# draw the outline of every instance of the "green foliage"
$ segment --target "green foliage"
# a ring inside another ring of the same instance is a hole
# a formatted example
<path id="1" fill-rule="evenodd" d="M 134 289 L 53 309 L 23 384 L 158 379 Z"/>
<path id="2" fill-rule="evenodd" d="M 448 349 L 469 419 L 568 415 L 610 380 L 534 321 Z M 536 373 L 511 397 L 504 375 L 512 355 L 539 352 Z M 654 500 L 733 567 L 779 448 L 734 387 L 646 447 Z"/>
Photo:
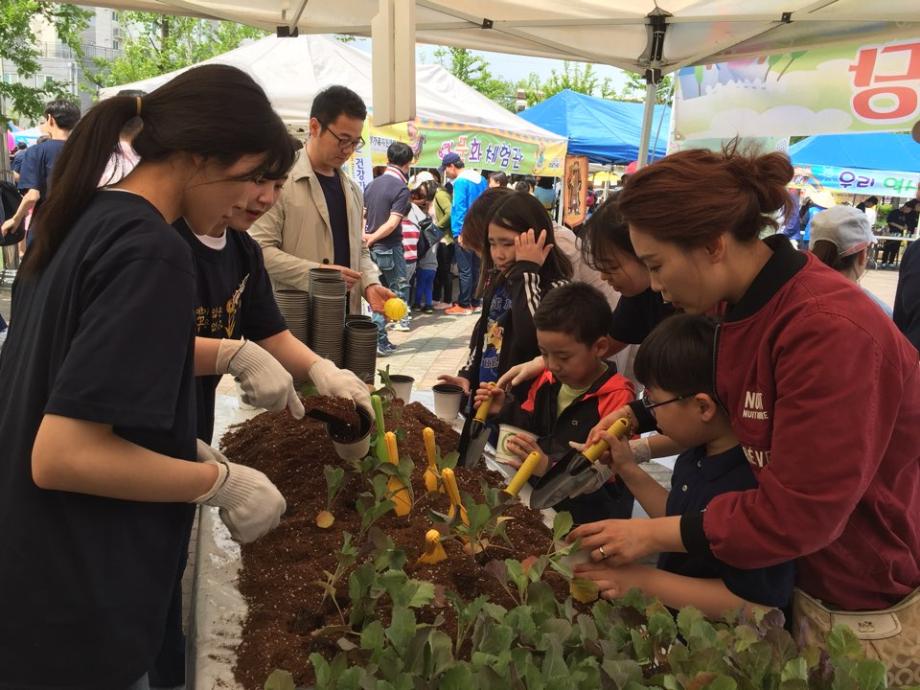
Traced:
<path id="1" fill-rule="evenodd" d="M 545 82 L 541 82 L 537 73 L 532 73 L 525 79 L 518 82 L 517 89 L 524 91 L 528 107 L 547 99 L 566 89 L 585 94 L 611 99 L 617 97 L 609 77 L 601 81 L 593 65 L 584 63 L 574 63 L 565 61 L 561 72 L 555 69 L 551 70 L 550 76 Z"/>
<path id="2" fill-rule="evenodd" d="M 490 71 L 488 62 L 481 56 L 475 55 L 469 50 L 465 48 L 447 47 L 440 47 L 433 52 L 439 62 L 456 77 L 485 96 L 513 112 L 515 101 L 514 87 L 511 82 L 495 77 Z"/>
<path id="3" fill-rule="evenodd" d="M 152 77 L 194 64 L 237 48 L 245 39 L 258 39 L 267 35 L 265 31 L 233 22 L 205 20 L 196 18 L 134 11 L 125 11 L 120 14 L 120 19 L 130 36 L 124 43 L 124 55 L 111 60 L 100 59 L 94 60 L 96 71 L 91 80 L 98 86 L 113 86 Z"/>
<path id="4" fill-rule="evenodd" d="M 646 91 L 646 82 L 643 75 L 632 73 L 626 73 L 627 82 L 623 90 L 615 96 L 616 100 L 632 102 L 644 102 Z M 665 75 L 661 80 L 658 85 L 656 93 L 656 104 L 666 104 L 670 103 L 673 91 L 673 79 L 672 75 Z"/>
<path id="5" fill-rule="evenodd" d="M 40 51 L 33 41 L 33 21 L 42 20 L 53 26 L 62 42 L 74 52 L 76 61 L 82 59 L 80 34 L 87 27 L 91 12 L 74 5 L 53 3 L 40 0 L 4 0 L 0 5 L 0 59 L 13 64 L 13 71 L 6 67 L 7 72 L 15 72 L 20 80 L 31 81 L 40 71 Z M 52 99 L 69 96 L 70 84 L 56 80 L 49 80 L 38 86 L 28 86 L 22 83 L 8 83 L 0 80 L 0 104 L 4 112 L 0 113 L 0 119 L 4 121 L 14 114 L 28 118 L 38 118 L 42 113 L 46 102 Z"/>
<path id="6" fill-rule="evenodd" d="M 344 468 L 324 465 L 324 475 L 327 485 L 327 491 L 326 510 L 330 510 L 335 498 L 343 486 L 345 473 Z"/>

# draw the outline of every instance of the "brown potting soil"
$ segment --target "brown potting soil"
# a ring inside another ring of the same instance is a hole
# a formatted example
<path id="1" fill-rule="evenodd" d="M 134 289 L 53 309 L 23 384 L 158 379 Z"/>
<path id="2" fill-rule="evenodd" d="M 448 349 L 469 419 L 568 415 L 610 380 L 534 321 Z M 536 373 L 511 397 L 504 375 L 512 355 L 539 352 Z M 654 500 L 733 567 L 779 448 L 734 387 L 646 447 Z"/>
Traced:
<path id="1" fill-rule="evenodd" d="M 315 522 L 317 514 L 327 507 L 323 465 L 342 465 L 321 422 L 307 418 L 295 420 L 286 412 L 261 414 L 229 432 L 221 442 L 228 459 L 263 470 L 287 498 L 287 510 L 278 528 L 254 543 L 243 546 L 239 588 L 248 605 L 235 670 L 237 681 L 247 690 L 259 690 L 275 668 L 290 670 L 299 686 L 313 682 L 313 673 L 307 657 L 316 651 L 331 659 L 338 651 L 337 640 L 342 636 L 341 621 L 332 600 L 318 584 L 325 571 L 334 572 L 344 530 L 356 535 L 360 529 L 360 518 L 354 506 L 358 495 L 369 487 L 366 481 L 351 470 L 346 471 L 344 485 L 330 508 L 336 520 L 330 529 L 320 529 Z M 512 546 L 500 541 L 474 557 L 467 554 L 456 540 L 444 540 L 448 559 L 434 565 L 415 563 L 423 550 L 425 532 L 432 527 L 429 510 L 446 513 L 450 504 L 445 494 L 426 494 L 422 475 L 426 465 L 422 428 L 430 425 L 434 430 L 442 454 L 456 450 L 458 435 L 419 403 L 404 405 L 398 402 L 390 405 L 386 415 L 387 430 L 401 430 L 400 456 L 413 458 L 416 468 L 411 478 L 415 501 L 411 515 L 401 518 L 390 512 L 375 524 L 407 554 L 406 572 L 410 577 L 434 582 L 439 595 L 432 604 L 416 613 L 420 622 L 433 622 L 437 615 L 444 615 L 447 634 L 453 633 L 456 618 L 441 593 L 454 590 L 468 601 L 484 593 L 494 602 L 510 608 L 515 604 L 497 581 L 483 569 L 491 559 L 517 558 L 546 553 L 551 547 L 551 535 L 538 512 L 518 503 L 508 509 L 507 533 Z M 459 468 L 456 473 L 460 489 L 482 503 L 481 479 L 494 486 L 504 486 L 503 476 L 481 468 Z M 337 600 L 348 619 L 348 572 L 337 583 Z M 568 583 L 553 574 L 547 578 L 562 598 L 568 593 Z M 390 616 L 384 599 L 379 618 L 386 625 Z M 304 405 L 327 404 L 311 397 Z"/>

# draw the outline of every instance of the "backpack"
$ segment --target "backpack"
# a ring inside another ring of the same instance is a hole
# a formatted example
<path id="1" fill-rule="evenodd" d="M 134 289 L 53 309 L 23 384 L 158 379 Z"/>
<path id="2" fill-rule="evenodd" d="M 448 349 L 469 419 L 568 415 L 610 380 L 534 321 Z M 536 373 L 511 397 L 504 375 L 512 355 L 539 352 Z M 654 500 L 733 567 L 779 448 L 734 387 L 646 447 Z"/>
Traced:
<path id="1" fill-rule="evenodd" d="M 430 217 L 426 217 L 417 224 L 420 232 L 417 247 L 418 260 L 425 256 L 431 248 L 439 242 L 443 233 L 434 224 Z"/>

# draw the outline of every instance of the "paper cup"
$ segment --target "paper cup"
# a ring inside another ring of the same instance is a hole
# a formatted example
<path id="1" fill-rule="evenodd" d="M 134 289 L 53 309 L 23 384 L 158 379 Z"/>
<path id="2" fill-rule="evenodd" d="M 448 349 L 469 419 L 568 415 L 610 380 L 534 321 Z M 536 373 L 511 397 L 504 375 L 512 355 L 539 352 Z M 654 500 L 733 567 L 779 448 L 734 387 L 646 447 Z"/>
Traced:
<path id="1" fill-rule="evenodd" d="M 411 394 L 414 382 L 414 378 L 407 375 L 394 374 L 389 377 L 397 398 L 406 403 L 410 402 Z"/>
<path id="2" fill-rule="evenodd" d="M 536 441 L 537 437 L 536 435 L 518 427 L 508 424 L 500 424 L 495 457 L 495 461 L 506 464 L 518 465 L 522 462 L 507 446 L 508 439 L 516 435 L 520 435 Z"/>
<path id="3" fill-rule="evenodd" d="M 437 417 L 444 421 L 451 422 L 458 416 L 463 396 L 463 390 L 459 385 L 443 383 L 433 386 L 433 392 L 435 413 Z"/>
<path id="4" fill-rule="evenodd" d="M 336 452 L 339 457 L 344 460 L 360 460 L 368 455 L 370 447 L 371 416 L 364 408 L 358 407 L 357 411 L 362 425 L 355 435 L 359 437 L 347 439 L 337 435 L 335 430 L 330 424 L 326 426 Z"/>

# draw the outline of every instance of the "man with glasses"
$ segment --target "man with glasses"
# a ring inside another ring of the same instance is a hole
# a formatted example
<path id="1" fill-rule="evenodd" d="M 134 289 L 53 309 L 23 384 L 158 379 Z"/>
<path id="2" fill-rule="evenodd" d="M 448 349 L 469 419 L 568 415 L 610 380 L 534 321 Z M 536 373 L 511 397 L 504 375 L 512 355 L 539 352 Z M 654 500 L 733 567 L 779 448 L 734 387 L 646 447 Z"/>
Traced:
<path id="1" fill-rule="evenodd" d="M 266 268 L 276 289 L 290 288 L 309 291 L 309 269 L 320 266 L 340 270 L 350 292 L 350 312 L 358 314 L 362 295 L 375 311 L 382 312 L 384 302 L 394 294 L 380 284 L 378 272 L 363 241 L 363 194 L 357 183 L 348 177 L 341 169 L 345 162 L 365 145 L 362 132 L 367 112 L 365 105 L 357 94 L 344 86 L 331 86 L 316 95 L 312 104 L 308 140 L 283 187 L 279 201 L 252 226 L 250 233 L 262 248 Z"/>

